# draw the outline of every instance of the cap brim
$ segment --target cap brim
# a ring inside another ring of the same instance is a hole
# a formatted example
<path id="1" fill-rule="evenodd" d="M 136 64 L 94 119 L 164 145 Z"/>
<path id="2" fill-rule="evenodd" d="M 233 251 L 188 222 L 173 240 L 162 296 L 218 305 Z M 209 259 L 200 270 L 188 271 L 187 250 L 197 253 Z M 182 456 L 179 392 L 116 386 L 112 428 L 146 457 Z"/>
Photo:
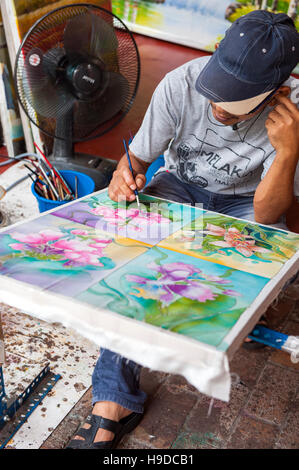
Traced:
<path id="1" fill-rule="evenodd" d="M 238 115 L 243 115 L 248 114 L 254 110 L 273 93 L 275 89 L 262 94 L 255 97 L 240 101 L 224 102 L 218 102 L 214 101 L 215 104 L 220 106 L 222 109 L 231 114 Z"/>
<path id="2" fill-rule="evenodd" d="M 259 84 L 245 82 L 238 79 L 221 67 L 218 57 L 218 49 L 217 49 L 201 72 L 197 79 L 195 86 L 197 91 L 211 101 L 218 104 L 229 113 L 240 115 L 248 113 L 262 102 L 273 90 L 273 85 Z"/>

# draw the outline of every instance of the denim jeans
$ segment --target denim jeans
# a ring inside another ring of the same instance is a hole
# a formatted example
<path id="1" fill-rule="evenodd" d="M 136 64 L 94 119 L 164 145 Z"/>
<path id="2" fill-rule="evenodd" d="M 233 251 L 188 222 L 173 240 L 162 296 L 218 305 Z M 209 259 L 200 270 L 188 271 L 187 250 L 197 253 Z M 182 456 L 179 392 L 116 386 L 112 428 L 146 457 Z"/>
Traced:
<path id="1" fill-rule="evenodd" d="M 139 381 L 141 366 L 132 361 L 130 361 L 121 356 L 106 349 L 101 349 L 99 358 L 94 370 L 92 379 L 93 393 L 93 403 L 100 401 L 110 401 L 115 402 L 133 411 L 142 413 L 146 398 L 146 394 L 139 389 Z M 226 195 L 212 193 L 200 188 L 196 184 L 185 183 L 181 181 L 172 174 L 167 172 L 161 172 L 154 177 L 144 191 L 144 193 L 178 202 L 191 204 L 202 203 L 203 210 L 205 209 L 248 220 L 254 221 L 253 197 Z"/>

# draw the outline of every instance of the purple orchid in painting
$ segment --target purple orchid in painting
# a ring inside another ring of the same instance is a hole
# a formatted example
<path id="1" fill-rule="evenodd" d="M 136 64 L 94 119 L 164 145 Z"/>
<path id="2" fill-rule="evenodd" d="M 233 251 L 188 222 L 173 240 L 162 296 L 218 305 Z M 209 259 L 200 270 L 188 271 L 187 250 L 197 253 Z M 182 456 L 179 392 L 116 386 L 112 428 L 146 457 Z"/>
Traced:
<path id="1" fill-rule="evenodd" d="M 79 230 L 75 229 L 68 232 L 63 232 L 59 230 L 43 230 L 37 233 L 31 233 L 27 234 L 15 232 L 11 233 L 10 237 L 18 242 L 9 245 L 14 251 L 20 251 L 23 255 L 27 255 L 33 258 L 57 261 L 64 261 L 64 266 L 78 267 L 81 266 L 92 266 L 103 267 L 103 263 L 99 259 L 104 256 L 103 252 L 112 241 L 112 238 L 100 238 L 92 234 L 85 230 Z"/>
<path id="2" fill-rule="evenodd" d="M 236 296 L 241 295 L 236 291 L 221 286 L 230 284 L 229 280 L 216 276 L 207 275 L 203 271 L 191 264 L 180 262 L 167 263 L 159 265 L 153 262 L 146 266 L 156 272 L 158 276 L 154 279 L 136 275 L 126 275 L 127 281 L 140 285 L 134 289 L 139 292 L 132 294 L 136 296 L 161 301 L 162 306 L 167 306 L 179 298 L 183 297 L 200 302 L 205 302 L 208 300 L 215 300 L 220 295 Z"/>

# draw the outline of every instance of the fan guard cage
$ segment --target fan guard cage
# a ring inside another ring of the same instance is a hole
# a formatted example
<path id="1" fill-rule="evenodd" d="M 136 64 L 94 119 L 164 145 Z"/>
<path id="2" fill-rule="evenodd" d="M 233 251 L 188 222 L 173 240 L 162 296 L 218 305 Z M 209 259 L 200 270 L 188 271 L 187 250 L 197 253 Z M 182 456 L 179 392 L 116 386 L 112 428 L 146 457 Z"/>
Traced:
<path id="1" fill-rule="evenodd" d="M 113 28 L 117 41 L 117 48 L 114 53 L 104 59 L 106 70 L 117 71 L 126 79 L 128 86 L 127 92 L 121 108 L 112 118 L 105 120 L 105 111 L 103 121 L 90 131 L 90 125 L 87 131 L 82 121 L 78 124 L 75 112 L 73 112 L 74 118 L 73 133 L 72 137 L 73 143 L 91 140 L 104 134 L 117 125 L 130 109 L 136 96 L 140 74 L 140 59 L 136 43 L 132 34 L 123 22 L 111 12 L 103 8 L 93 5 L 81 3 L 58 8 L 48 13 L 38 20 L 30 29 L 24 38 L 17 54 L 14 73 L 16 93 L 21 105 L 29 119 L 43 132 L 51 137 L 63 139 L 62 135 L 57 135 L 56 130 L 57 119 L 59 115 L 59 109 L 55 116 L 47 117 L 35 109 L 34 102 L 35 97 L 27 80 L 25 62 L 27 54 L 37 47 L 44 53 L 50 50 L 59 48 L 64 51 L 64 31 L 69 21 L 79 16 L 89 13 L 100 18 Z M 85 113 L 84 121 L 88 120 L 88 116 L 97 113 L 101 114 L 102 110 L 93 108 L 93 102 L 88 104 L 91 113 Z M 55 83 L 40 84 L 49 89 L 50 94 L 55 91 Z"/>

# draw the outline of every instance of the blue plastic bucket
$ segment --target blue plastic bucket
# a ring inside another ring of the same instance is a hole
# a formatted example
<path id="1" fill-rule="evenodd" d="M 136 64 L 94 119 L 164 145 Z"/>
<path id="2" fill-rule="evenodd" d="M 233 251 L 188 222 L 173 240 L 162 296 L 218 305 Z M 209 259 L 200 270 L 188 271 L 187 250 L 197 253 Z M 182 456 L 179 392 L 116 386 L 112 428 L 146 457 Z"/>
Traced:
<path id="1" fill-rule="evenodd" d="M 94 192 L 95 186 L 93 179 L 89 176 L 83 173 L 75 171 L 69 170 L 60 170 L 59 172 L 75 195 L 75 178 L 77 175 L 78 198 L 82 197 Z M 38 204 L 40 213 L 49 210 L 62 205 L 71 201 L 57 201 L 49 200 L 45 198 L 40 196 L 35 190 L 35 183 L 32 183 L 31 188 L 32 193 L 36 197 Z"/>

